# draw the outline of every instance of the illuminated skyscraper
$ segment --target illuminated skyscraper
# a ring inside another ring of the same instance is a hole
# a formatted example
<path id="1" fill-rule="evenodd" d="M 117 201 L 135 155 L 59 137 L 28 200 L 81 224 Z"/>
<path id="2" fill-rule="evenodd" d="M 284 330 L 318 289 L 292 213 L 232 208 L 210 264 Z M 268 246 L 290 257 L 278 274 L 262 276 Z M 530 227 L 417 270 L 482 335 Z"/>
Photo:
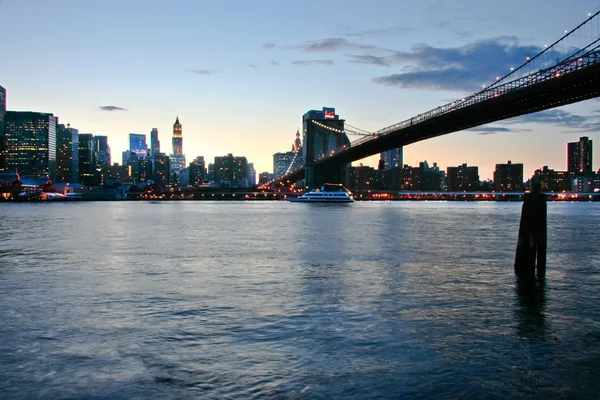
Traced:
<path id="1" fill-rule="evenodd" d="M 78 183 L 79 181 L 79 135 L 77 129 L 70 127 L 70 125 L 58 124 L 57 127 L 56 137 L 57 169 L 57 182 Z"/>
<path id="2" fill-rule="evenodd" d="M 94 139 L 93 134 L 87 133 L 79 134 L 79 182 L 84 185 L 93 186 L 98 185 L 98 179 L 96 167 L 94 148 Z"/>
<path id="3" fill-rule="evenodd" d="M 140 158 L 146 156 L 147 150 L 146 134 L 141 134 L 129 133 L 129 140 L 130 146 L 129 150 L 136 153 Z"/>
<path id="4" fill-rule="evenodd" d="M 380 158 L 384 163 L 384 170 L 389 170 L 395 168 L 399 168 L 403 167 L 403 147 L 398 148 L 389 150 L 381 153 Z"/>
<path id="5" fill-rule="evenodd" d="M 183 153 L 182 136 L 182 125 L 180 124 L 178 116 L 173 126 L 173 136 L 172 141 L 173 153 L 170 157 L 171 161 L 171 173 L 174 177 L 176 181 L 174 182 L 178 183 L 178 177 L 181 170 L 185 168 L 186 161 L 185 156 Z"/>
<path id="6" fill-rule="evenodd" d="M 4 117 L 6 110 L 6 90 L 0 85 L 0 172 L 5 171 L 5 157 L 6 147 L 4 131 Z"/>
<path id="7" fill-rule="evenodd" d="M 94 142 L 94 149 L 96 160 L 96 168 L 102 169 L 102 168 L 111 166 L 111 156 L 110 147 L 108 144 L 108 140 L 107 136 L 94 136 L 93 140 Z"/>
<path id="8" fill-rule="evenodd" d="M 588 175 L 592 173 L 592 147 L 593 141 L 588 139 L 588 137 L 580 137 L 579 142 L 572 142 L 567 144 L 567 168 L 569 173 L 582 174 Z"/>
<path id="9" fill-rule="evenodd" d="M 52 180 L 56 180 L 56 132 L 57 118 L 50 113 L 7 111 L 4 117 L 6 148 L 6 169 L 28 177 L 36 178 L 47 174 Z"/>

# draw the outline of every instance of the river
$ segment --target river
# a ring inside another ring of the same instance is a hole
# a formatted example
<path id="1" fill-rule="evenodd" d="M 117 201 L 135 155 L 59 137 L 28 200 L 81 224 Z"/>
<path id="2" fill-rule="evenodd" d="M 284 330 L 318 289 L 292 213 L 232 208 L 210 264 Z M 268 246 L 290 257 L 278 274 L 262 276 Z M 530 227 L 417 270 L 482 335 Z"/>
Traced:
<path id="1" fill-rule="evenodd" d="M 548 203 L 548 268 L 546 280 L 527 290 L 514 278 L 513 267 L 521 204 L 488 202 L 359 202 L 348 205 L 295 204 L 283 202 L 85 202 L 0 205 L 0 399 L 286 398 L 305 399 L 354 398 L 537 398 L 596 398 L 600 392 L 600 285 L 600 203 Z"/>

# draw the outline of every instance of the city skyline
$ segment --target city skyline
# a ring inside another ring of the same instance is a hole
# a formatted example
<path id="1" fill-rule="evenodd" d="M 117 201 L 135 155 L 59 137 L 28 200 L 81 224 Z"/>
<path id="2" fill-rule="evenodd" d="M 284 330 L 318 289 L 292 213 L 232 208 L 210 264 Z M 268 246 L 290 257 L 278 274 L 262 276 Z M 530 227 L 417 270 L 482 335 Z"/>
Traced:
<path id="1" fill-rule="evenodd" d="M 139 2 L 91 4 L 65 1 L 50 5 L 43 2 L 6 0 L 0 6 L 15 39 L 5 45 L 5 52 L 23 57 L 6 57 L 2 86 L 7 89 L 7 109 L 48 112 L 81 131 L 107 136 L 115 154 L 127 148 L 127 135 L 132 132 L 148 134 L 155 126 L 166 141 L 174 116 L 178 115 L 186 126 L 185 152 L 190 161 L 202 154 L 208 160 L 230 153 L 242 155 L 253 161 L 257 172 L 271 170 L 272 154 L 289 150 L 289 140 L 306 111 L 332 105 L 349 124 L 373 131 L 450 101 L 503 73 L 506 68 L 583 21 L 588 12 L 596 11 L 592 1 L 577 0 L 566 11 L 548 4 L 541 20 L 538 6 L 508 1 L 505 9 L 518 4 L 520 13 L 502 13 L 473 1 L 454 3 L 431 1 L 406 7 L 387 1 L 376 2 L 376 6 L 352 5 L 333 0 L 327 8 L 314 13 L 306 26 L 296 24 L 296 16 L 314 4 L 286 5 L 264 1 L 252 6 L 236 1 L 240 16 L 214 4 Z M 477 165 L 482 179 L 491 179 L 494 164 L 511 159 L 523 163 L 526 177 L 544 165 L 557 170 L 566 170 L 566 144 L 586 135 L 593 139 L 599 126 L 597 100 L 505 121 L 404 147 L 404 163 L 413 165 L 424 160 L 444 166 Z M 34 53 L 18 51 L 32 47 L 46 24 L 68 16 L 72 24 L 53 26 L 45 39 L 56 44 L 35 55 L 46 59 L 42 65 L 34 61 Z M 34 6 L 31 27 L 19 26 L 17 16 Z M 136 34 L 142 23 L 155 23 L 163 29 Z M 89 22 L 89 13 L 96 13 L 98 21 L 113 18 L 114 26 Z M 73 54 L 77 63 L 64 71 L 65 52 Z M 424 62 L 444 62 L 450 69 L 430 69 Z M 361 162 L 376 168 L 379 157 L 374 156 Z M 593 171 L 598 169 L 599 149 L 594 149 Z M 204 15 L 203 24 L 193 24 L 195 14 Z M 332 22 L 327 12 L 339 13 L 339 22 Z M 248 33 L 238 44 L 238 32 Z M 170 155 L 171 149 L 163 144 L 163 152 Z M 78 29 L 84 22 L 89 29 Z M 74 38 L 73 30 L 82 31 Z"/>

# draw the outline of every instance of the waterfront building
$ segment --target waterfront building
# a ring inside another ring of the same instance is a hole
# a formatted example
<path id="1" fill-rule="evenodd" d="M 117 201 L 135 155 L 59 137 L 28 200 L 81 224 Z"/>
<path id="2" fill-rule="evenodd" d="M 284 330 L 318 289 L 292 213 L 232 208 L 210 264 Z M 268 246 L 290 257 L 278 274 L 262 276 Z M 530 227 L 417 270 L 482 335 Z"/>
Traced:
<path id="1" fill-rule="evenodd" d="M 92 133 L 79 134 L 79 183 L 89 186 L 95 186 L 99 184 L 99 180 L 97 174 L 94 147 L 94 138 Z"/>
<path id="2" fill-rule="evenodd" d="M 446 190 L 451 192 L 468 191 L 474 191 L 479 190 L 479 181 L 478 166 L 469 166 L 465 163 L 456 167 L 447 167 L 446 180 Z"/>
<path id="3" fill-rule="evenodd" d="M 295 153 L 291 151 L 289 152 L 278 152 L 273 155 L 273 173 L 275 177 L 279 177 L 285 175 L 285 174 L 291 166 L 294 159 Z"/>
<path id="4" fill-rule="evenodd" d="M 45 113 L 25 111 L 6 111 L 4 118 L 4 130 L 6 148 L 5 155 L 5 165 L 7 171 L 16 172 L 25 177 L 37 178 L 41 176 L 49 176 L 51 180 L 56 180 L 56 132 L 57 118 L 50 113 Z"/>
<path id="5" fill-rule="evenodd" d="M 155 154 L 160 153 L 160 142 L 158 138 L 159 133 L 157 128 L 153 128 L 151 131 L 150 135 L 151 141 L 151 153 L 152 157 Z"/>
<path id="6" fill-rule="evenodd" d="M 6 144 L 4 130 L 4 118 L 6 111 L 6 90 L 0 85 L 0 173 L 6 170 L 5 160 Z"/>
<path id="7" fill-rule="evenodd" d="M 75 183 L 79 183 L 79 134 L 78 129 L 72 128 L 68 123 L 66 127 L 64 124 L 57 124 L 56 135 L 57 176 L 57 182 Z"/>
<path id="8" fill-rule="evenodd" d="M 178 184 L 184 186 L 190 185 L 190 171 L 189 166 L 185 168 L 181 169 L 179 174 L 178 177 Z"/>
<path id="9" fill-rule="evenodd" d="M 536 170 L 531 180 L 536 180 L 540 183 L 541 191 L 548 192 L 554 192 L 571 191 L 572 189 L 573 178 L 575 177 L 575 173 L 570 173 L 566 171 L 556 171 L 547 167 L 549 166 L 543 166 L 543 168 Z"/>
<path id="10" fill-rule="evenodd" d="M 259 185 L 264 184 L 270 181 L 270 175 L 272 178 L 273 174 L 271 174 L 267 171 L 263 172 L 262 171 L 259 175 L 259 179 L 258 183 Z"/>
<path id="11" fill-rule="evenodd" d="M 381 189 L 380 184 L 381 179 L 380 179 L 382 172 L 371 167 L 365 166 L 361 163 L 356 167 L 351 166 L 347 168 L 348 177 L 347 181 L 349 190 L 354 191 L 368 191 L 370 190 Z"/>
<path id="12" fill-rule="evenodd" d="M 510 160 L 505 164 L 496 164 L 494 175 L 494 180 L 495 190 L 499 192 L 519 192 L 524 190 L 523 185 L 523 164 L 513 164 Z"/>
<path id="13" fill-rule="evenodd" d="M 213 163 L 209 163 L 207 169 L 207 175 L 206 180 L 209 182 L 215 182 L 214 165 Z"/>
<path id="14" fill-rule="evenodd" d="M 124 165 L 120 165 L 116 163 L 111 166 L 105 167 L 102 170 L 102 180 L 105 186 L 116 186 L 127 185 L 132 184 L 131 177 L 131 170 L 130 166 Z"/>
<path id="15" fill-rule="evenodd" d="M 383 161 L 382 168 L 384 170 L 389 170 L 393 168 L 401 168 L 403 165 L 403 147 L 398 147 L 400 148 L 393 149 L 380 153 L 380 161 Z"/>
<path id="16" fill-rule="evenodd" d="M 182 126 L 177 115 L 175 123 L 173 125 L 173 134 L 172 141 L 173 153 L 170 157 L 171 167 L 171 173 L 174 178 L 179 182 L 179 175 L 181 170 L 185 168 L 186 164 L 186 158 L 183 153 L 182 132 Z"/>
<path id="17" fill-rule="evenodd" d="M 248 187 L 247 168 L 247 161 L 246 157 L 234 157 L 230 152 L 228 155 L 220 157 L 219 156 L 215 157 L 214 168 L 214 180 L 222 186 L 243 187 Z"/>
<path id="18" fill-rule="evenodd" d="M 206 173 L 205 166 L 205 161 L 203 156 L 199 156 L 189 164 L 189 180 L 190 184 L 195 185 L 201 185 L 205 180 Z"/>
<path id="19" fill-rule="evenodd" d="M 93 137 L 94 149 L 97 170 L 101 170 L 102 168 L 107 167 L 111 165 L 111 152 L 110 147 L 108 144 L 108 140 L 107 136 L 97 135 Z"/>
<path id="20" fill-rule="evenodd" d="M 584 136 L 585 137 L 580 137 L 578 142 L 572 142 L 567 144 L 567 172 L 578 174 L 588 175 L 592 173 L 592 147 L 593 141 Z"/>
<path id="21" fill-rule="evenodd" d="M 140 183 L 139 178 L 140 178 L 139 167 L 139 162 L 140 158 L 134 151 L 127 151 L 123 152 L 123 165 L 129 166 L 130 179 L 131 183 L 135 184 Z"/>
<path id="22" fill-rule="evenodd" d="M 256 172 L 254 168 L 254 164 L 252 163 L 248 163 L 247 166 L 248 171 L 247 174 L 250 188 L 251 187 L 256 185 Z"/>
<path id="23" fill-rule="evenodd" d="M 153 181 L 154 175 L 153 177 L 153 172 L 152 159 L 148 154 L 144 156 L 139 158 L 138 165 L 138 177 L 137 181 L 140 183 L 145 184 L 149 183 L 149 181 Z"/>
<path id="24" fill-rule="evenodd" d="M 170 182 L 170 159 L 166 154 L 162 153 L 155 153 L 153 157 L 154 157 L 154 183 L 161 185 L 168 185 Z"/>
<path id="25" fill-rule="evenodd" d="M 137 153 L 138 157 L 142 157 L 146 155 L 147 151 L 146 135 L 142 134 L 130 133 L 129 136 L 129 151 Z"/>

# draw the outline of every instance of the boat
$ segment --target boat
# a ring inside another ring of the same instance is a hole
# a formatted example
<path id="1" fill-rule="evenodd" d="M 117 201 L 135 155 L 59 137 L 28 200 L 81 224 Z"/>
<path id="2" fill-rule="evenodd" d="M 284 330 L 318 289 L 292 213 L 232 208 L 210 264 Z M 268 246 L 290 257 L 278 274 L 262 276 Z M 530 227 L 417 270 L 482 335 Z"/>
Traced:
<path id="1" fill-rule="evenodd" d="M 326 183 L 321 189 L 310 191 L 299 197 L 295 198 L 287 198 L 288 201 L 293 202 L 320 203 L 349 203 L 354 202 L 351 192 L 340 184 L 330 184 Z"/>

